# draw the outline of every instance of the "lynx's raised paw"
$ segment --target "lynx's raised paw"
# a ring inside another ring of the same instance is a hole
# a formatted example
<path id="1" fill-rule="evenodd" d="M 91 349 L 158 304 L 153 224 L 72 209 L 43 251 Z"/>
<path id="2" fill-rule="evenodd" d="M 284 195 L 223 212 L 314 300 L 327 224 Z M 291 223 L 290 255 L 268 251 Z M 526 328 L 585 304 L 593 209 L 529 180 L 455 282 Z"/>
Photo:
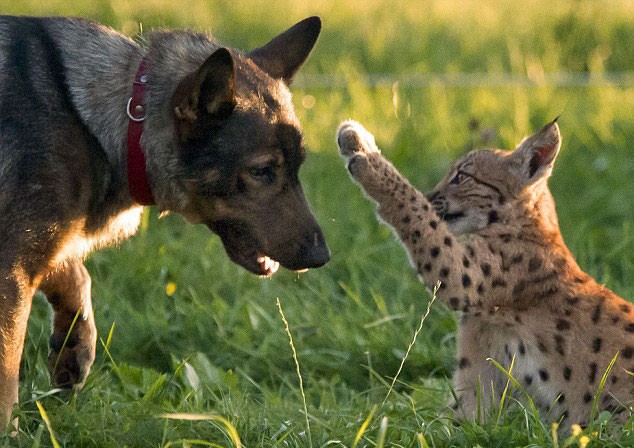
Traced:
<path id="1" fill-rule="evenodd" d="M 375 153 L 381 153 L 376 145 L 373 135 L 369 132 L 358 122 L 351 120 L 347 120 L 340 125 L 337 134 L 337 141 L 341 156 L 348 159 L 356 155 Z"/>
<path id="2" fill-rule="evenodd" d="M 356 177 L 362 167 L 367 165 L 367 157 L 372 154 L 380 155 L 380 151 L 377 147 L 373 135 L 357 122 L 352 120 L 349 120 L 342 123 L 337 132 L 337 141 L 339 148 L 340 155 L 344 158 L 347 167 L 352 176 Z"/>

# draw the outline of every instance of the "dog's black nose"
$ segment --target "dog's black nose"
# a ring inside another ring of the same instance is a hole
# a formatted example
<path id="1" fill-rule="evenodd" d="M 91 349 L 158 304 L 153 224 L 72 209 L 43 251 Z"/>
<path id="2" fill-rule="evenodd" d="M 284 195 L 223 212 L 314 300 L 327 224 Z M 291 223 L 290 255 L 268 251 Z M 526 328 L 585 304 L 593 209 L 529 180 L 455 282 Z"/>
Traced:
<path id="1" fill-rule="evenodd" d="M 300 266 L 293 267 L 294 270 L 300 270 L 320 267 L 327 263 L 330 259 L 330 251 L 327 245 L 323 234 L 319 228 L 313 234 L 309 241 L 308 241 L 301 247 L 300 256 L 297 264 Z"/>
<path id="2" fill-rule="evenodd" d="M 307 268 L 316 268 L 325 265 L 330 259 L 330 251 L 326 243 L 325 239 L 321 230 L 319 230 L 314 232 L 312 244 L 304 251 L 303 261 Z"/>

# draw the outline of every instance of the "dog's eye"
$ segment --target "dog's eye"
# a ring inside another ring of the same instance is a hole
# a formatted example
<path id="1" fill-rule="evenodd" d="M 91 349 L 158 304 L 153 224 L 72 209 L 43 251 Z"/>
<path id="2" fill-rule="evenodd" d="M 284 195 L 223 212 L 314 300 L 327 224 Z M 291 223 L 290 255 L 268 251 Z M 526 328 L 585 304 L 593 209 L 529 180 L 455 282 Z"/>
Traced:
<path id="1" fill-rule="evenodd" d="M 265 182 L 269 183 L 273 181 L 275 177 L 275 168 L 271 165 L 265 165 L 267 166 L 252 167 L 248 169 L 249 175 L 255 179 L 261 182 Z"/>

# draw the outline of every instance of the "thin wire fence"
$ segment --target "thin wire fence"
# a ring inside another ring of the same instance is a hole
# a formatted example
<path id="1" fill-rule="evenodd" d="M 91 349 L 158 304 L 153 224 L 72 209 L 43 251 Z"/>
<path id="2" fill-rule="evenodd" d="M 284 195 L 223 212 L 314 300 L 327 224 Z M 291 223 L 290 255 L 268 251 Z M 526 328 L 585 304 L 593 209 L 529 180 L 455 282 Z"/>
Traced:
<path id="1" fill-rule="evenodd" d="M 601 87 L 630 88 L 634 87 L 634 72 L 575 73 L 559 72 L 538 74 L 534 76 L 527 76 L 505 73 L 407 73 L 399 74 L 393 73 L 352 75 L 348 76 L 336 74 L 309 74 L 299 75 L 294 82 L 294 87 L 308 89 L 343 89 L 352 81 L 361 83 L 370 88 L 388 88 L 398 83 L 399 87 L 408 88 L 427 88 L 433 86 L 442 86 L 454 88 L 478 88 L 523 87 L 527 88 L 550 87 Z"/>

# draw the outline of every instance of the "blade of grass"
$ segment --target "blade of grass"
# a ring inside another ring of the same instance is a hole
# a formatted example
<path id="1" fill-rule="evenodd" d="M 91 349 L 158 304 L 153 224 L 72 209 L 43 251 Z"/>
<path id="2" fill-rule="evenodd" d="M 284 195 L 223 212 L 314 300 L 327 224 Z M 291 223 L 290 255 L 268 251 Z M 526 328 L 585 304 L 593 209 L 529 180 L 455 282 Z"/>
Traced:
<path id="1" fill-rule="evenodd" d="M 196 445 L 212 447 L 217 448 L 225 448 L 220 445 L 202 440 L 196 439 L 183 439 L 176 441 L 171 441 L 164 445 L 163 448 L 168 448 L 178 444 L 184 447 L 188 447 L 191 445 Z"/>
<path id="2" fill-rule="evenodd" d="M 508 371 L 502 366 L 498 362 L 491 358 L 487 358 L 488 362 L 489 361 L 504 374 L 517 390 L 519 390 L 525 397 L 531 410 L 531 413 L 534 420 L 538 424 L 542 431 L 542 433 L 545 435 L 549 433 L 542 422 L 539 417 L 539 413 L 530 395 Z"/>
<path id="3" fill-rule="evenodd" d="M 352 448 L 356 447 L 359 441 L 365 432 L 377 408 L 376 404 L 375 406 L 373 406 L 368 416 L 363 423 L 360 428 L 356 435 L 356 436 L 352 445 Z"/>
<path id="4" fill-rule="evenodd" d="M 40 448 L 41 444 L 41 440 L 44 429 L 44 425 L 39 425 L 37 430 L 34 436 L 34 441 L 32 445 L 31 444 L 31 448 Z"/>
<path id="5" fill-rule="evenodd" d="M 376 448 L 384 448 L 386 436 L 386 434 L 388 426 L 388 417 L 383 417 L 381 421 L 379 429 L 378 440 L 376 446 Z"/>
<path id="6" fill-rule="evenodd" d="M 410 352 L 413 347 L 426 319 L 430 312 L 432 306 L 437 296 L 437 292 L 440 287 L 440 282 L 438 282 L 434 288 L 432 296 L 428 304 L 426 311 L 422 317 L 418 327 L 414 333 L 414 335 L 407 349 L 405 354 L 402 359 L 399 367 L 395 375 L 392 380 L 387 393 L 382 403 L 381 407 L 383 407 L 388 399 L 399 376 L 408 357 Z"/>
<path id="7" fill-rule="evenodd" d="M 284 314 L 279 298 L 276 298 L 276 303 L 280 314 L 285 326 L 285 330 L 289 338 L 289 342 L 291 347 L 292 353 L 296 368 L 296 372 L 299 380 L 299 386 L 303 404 L 305 418 L 306 424 L 309 447 L 312 448 L 312 439 L 309 419 L 308 415 L 306 398 L 303 385 L 303 380 L 301 375 L 300 368 L 295 347 L 293 341 L 288 322 Z"/>
<path id="8" fill-rule="evenodd" d="M 617 352 L 610 362 L 603 375 L 599 384 L 597 391 L 594 396 L 590 419 L 590 425 L 594 427 L 595 420 L 599 413 L 599 399 L 603 391 L 606 382 L 608 377 L 614 366 L 621 352 Z"/>
<path id="9" fill-rule="evenodd" d="M 558 437 L 558 431 L 559 425 L 556 421 L 551 424 L 551 435 L 553 443 L 553 447 L 555 448 L 559 448 Z"/>
<path id="10" fill-rule="evenodd" d="M 61 448 L 61 446 L 57 440 L 54 433 L 50 420 L 43 406 L 40 401 L 36 401 L 37 406 L 40 414 L 48 430 L 50 437 L 51 443 L 54 448 Z"/>
<path id="11" fill-rule="evenodd" d="M 82 308 L 79 308 L 77 311 L 69 328 L 66 335 L 61 348 L 56 358 L 53 369 L 53 372 L 56 372 L 58 364 L 61 358 L 61 356 L 66 346 L 69 339 L 71 333 L 82 311 Z"/>
<path id="12" fill-rule="evenodd" d="M 108 333 L 108 336 L 105 342 L 100 337 L 100 341 L 110 360 L 115 367 L 116 367 L 114 360 L 110 354 L 109 348 L 111 344 L 113 336 L 113 334 L 115 326 L 115 322 L 113 322 Z"/>
<path id="13" fill-rule="evenodd" d="M 421 433 L 417 433 L 416 435 L 419 442 L 421 448 L 429 448 L 429 446 L 424 437 Z"/>
<path id="14" fill-rule="evenodd" d="M 497 429 L 499 426 L 500 421 L 502 417 L 503 411 L 504 406 L 510 383 L 510 380 L 507 380 L 505 387 L 501 396 L 499 406 L 495 427 Z M 515 361 L 515 355 L 513 355 L 509 369 L 508 370 L 510 376 L 512 373 Z"/>
<path id="15" fill-rule="evenodd" d="M 221 416 L 213 414 L 196 414 L 174 413 L 164 414 L 158 416 L 161 418 L 175 420 L 202 421 L 211 421 L 222 424 L 226 430 L 229 437 L 236 448 L 241 448 L 242 446 L 239 435 L 234 425 L 233 425 L 225 418 Z"/>

